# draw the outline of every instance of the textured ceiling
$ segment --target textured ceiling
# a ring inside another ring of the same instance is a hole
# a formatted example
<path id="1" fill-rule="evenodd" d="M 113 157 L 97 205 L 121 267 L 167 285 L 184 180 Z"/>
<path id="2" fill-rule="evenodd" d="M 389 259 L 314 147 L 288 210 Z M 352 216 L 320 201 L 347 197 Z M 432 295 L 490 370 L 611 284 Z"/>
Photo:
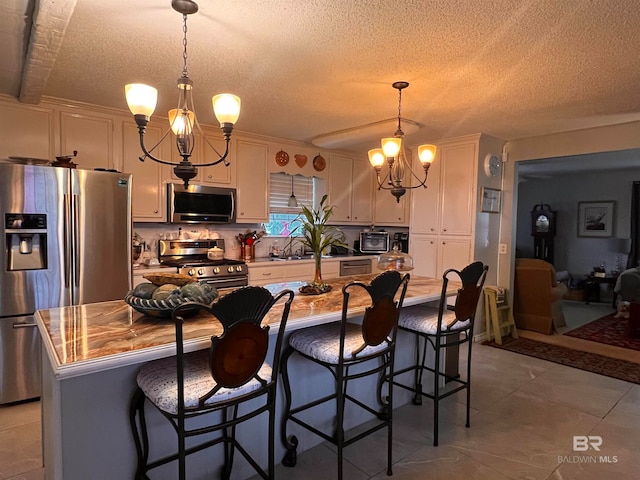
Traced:
<path id="1" fill-rule="evenodd" d="M 316 136 L 382 120 L 397 115 L 397 96 L 390 83 L 404 79 L 412 84 L 403 94 L 403 117 L 417 121 L 422 128 L 407 139 L 414 142 L 481 132 L 506 140 L 640 119 L 640 10 L 636 0 L 529 0 L 523 1 L 491 0 L 303 0 L 199 0 L 200 12 L 189 17 L 189 73 L 194 82 L 199 119 L 214 125 L 210 96 L 226 90 L 242 97 L 242 111 L 237 129 L 307 142 Z M 182 69 L 182 19 L 167 0 L 57 0 L 62 3 L 76 3 L 42 94 L 125 109 L 123 85 L 143 81 L 159 88 L 159 113 L 174 107 L 176 96 L 175 82 Z M 0 8 L 0 92 L 20 96 L 22 63 L 26 57 L 33 0 L 7 0 Z"/>

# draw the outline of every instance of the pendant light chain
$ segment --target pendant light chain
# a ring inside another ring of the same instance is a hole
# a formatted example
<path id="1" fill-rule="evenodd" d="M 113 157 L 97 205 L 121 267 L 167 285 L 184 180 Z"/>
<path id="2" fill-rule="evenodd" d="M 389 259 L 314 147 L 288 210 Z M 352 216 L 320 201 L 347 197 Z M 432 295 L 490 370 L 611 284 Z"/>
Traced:
<path id="1" fill-rule="evenodd" d="M 398 107 L 398 131 L 396 132 L 396 136 L 403 133 L 401 129 L 401 108 L 402 92 L 402 88 L 398 89 L 399 94 Z"/>
<path id="2" fill-rule="evenodd" d="M 182 71 L 183 76 L 188 77 L 187 64 L 187 15 L 183 13 L 183 69 L 183 73 Z"/>

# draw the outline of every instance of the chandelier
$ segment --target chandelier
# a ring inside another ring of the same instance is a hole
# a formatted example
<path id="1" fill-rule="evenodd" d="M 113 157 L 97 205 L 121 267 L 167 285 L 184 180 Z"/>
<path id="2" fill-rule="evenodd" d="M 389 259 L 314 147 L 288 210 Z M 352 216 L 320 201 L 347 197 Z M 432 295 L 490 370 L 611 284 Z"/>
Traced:
<path id="1" fill-rule="evenodd" d="M 436 155 L 436 146 L 428 144 L 418 146 L 418 158 L 424 170 L 424 178 L 422 179 L 413 172 L 404 152 L 403 132 L 401 126 L 401 110 L 402 90 L 409 86 L 409 82 L 400 81 L 392 83 L 392 87 L 398 90 L 398 108 L 397 129 L 393 137 L 381 139 L 381 148 L 373 149 L 368 152 L 369 160 L 376 172 L 377 177 L 378 189 L 390 190 L 392 195 L 396 197 L 398 204 L 401 197 L 405 194 L 407 189 L 422 187 L 427 188 L 426 183 L 429 168 Z M 386 160 L 388 172 L 381 178 L 381 170 Z M 408 185 L 403 185 L 403 179 L 407 170 L 412 175 L 407 179 Z M 414 185 L 410 185 L 412 176 L 419 182 Z"/>
<path id="2" fill-rule="evenodd" d="M 193 81 L 188 77 L 187 62 L 187 16 L 198 11 L 198 6 L 193 0 L 172 0 L 172 8 L 183 15 L 183 67 L 182 74 L 177 83 L 179 91 L 177 107 L 167 112 L 170 126 L 159 141 L 152 148 L 147 149 L 144 143 L 145 130 L 155 109 L 157 101 L 157 89 L 144 84 L 129 84 L 125 86 L 125 95 L 129 108 L 134 116 L 139 132 L 141 149 L 144 155 L 138 158 L 143 161 L 147 158 L 159 163 L 174 166 L 174 174 L 182 180 L 186 189 L 190 180 L 197 175 L 197 168 L 189 161 L 195 145 L 194 126 L 201 134 L 202 130 L 196 116 L 193 100 Z M 203 134 L 202 137 L 219 158 L 209 163 L 198 164 L 202 167 L 212 166 L 224 162 L 225 166 L 229 166 L 227 159 L 231 134 L 240 112 L 240 98 L 231 94 L 219 94 L 212 97 L 212 106 L 225 140 L 225 150 L 222 155 L 214 148 Z M 161 160 L 151 153 L 161 144 L 170 131 L 174 133 L 178 152 L 182 160 L 178 163 Z"/>

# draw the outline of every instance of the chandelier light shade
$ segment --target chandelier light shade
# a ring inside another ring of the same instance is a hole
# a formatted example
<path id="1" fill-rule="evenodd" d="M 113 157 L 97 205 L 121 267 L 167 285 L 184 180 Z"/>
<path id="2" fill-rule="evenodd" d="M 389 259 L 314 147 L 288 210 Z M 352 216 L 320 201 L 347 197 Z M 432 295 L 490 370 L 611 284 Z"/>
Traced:
<path id="1" fill-rule="evenodd" d="M 398 106 L 397 129 L 393 137 L 389 137 L 381 139 L 381 148 L 369 150 L 368 155 L 370 163 L 376 172 L 378 189 L 390 190 L 398 203 L 408 189 L 422 187 L 427 188 L 426 182 L 429 168 L 435 157 L 437 149 L 435 145 L 426 144 L 418 146 L 418 158 L 424 170 L 424 178 L 420 177 L 413 172 L 411 165 L 404 152 L 404 133 L 401 126 L 401 110 L 402 90 L 409 86 L 409 82 L 399 81 L 392 84 L 393 88 L 398 89 Z M 419 182 L 415 185 L 404 185 L 403 181 L 406 171 L 410 172 L 412 177 Z M 388 169 L 385 175 L 381 176 L 382 169 L 386 161 Z"/>
<path id="2" fill-rule="evenodd" d="M 133 115 L 139 130 L 140 144 L 143 154 L 140 158 L 141 162 L 148 158 L 159 163 L 173 166 L 175 175 L 183 181 L 186 189 L 190 180 L 197 175 L 197 169 L 190 161 L 195 142 L 194 129 L 203 132 L 198 122 L 193 101 L 193 81 L 188 77 L 187 62 L 187 16 L 198 11 L 198 5 L 193 0 L 172 0 L 172 8 L 183 15 L 183 68 L 181 77 L 177 81 L 179 92 L 177 107 L 168 112 L 169 127 L 158 143 L 149 149 L 145 146 L 144 139 L 146 128 L 156 107 L 158 95 L 157 89 L 148 85 L 137 83 L 125 85 L 125 95 L 128 106 Z M 226 93 L 213 96 L 212 101 L 213 111 L 220 125 L 225 141 L 225 151 L 221 155 L 202 134 L 202 138 L 218 156 L 218 160 L 198 165 L 202 167 L 212 166 L 223 162 L 228 167 L 229 142 L 233 128 L 239 117 L 241 104 L 240 97 Z M 175 143 L 182 160 L 178 163 L 165 161 L 151 154 L 171 131 L 175 136 Z"/>

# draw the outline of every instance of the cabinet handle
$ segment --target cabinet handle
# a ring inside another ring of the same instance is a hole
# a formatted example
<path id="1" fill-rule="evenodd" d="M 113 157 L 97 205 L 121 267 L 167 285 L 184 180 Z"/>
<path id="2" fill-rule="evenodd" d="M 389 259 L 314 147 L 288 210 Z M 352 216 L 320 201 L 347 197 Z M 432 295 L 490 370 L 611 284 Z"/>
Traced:
<path id="1" fill-rule="evenodd" d="M 430 231 L 434 232 L 432 231 L 436 230 L 434 228 L 430 228 Z"/>
<path id="2" fill-rule="evenodd" d="M 244 216 L 244 212 L 240 212 L 240 215 L 243 216 Z"/>
<path id="3" fill-rule="evenodd" d="M 262 273 L 262 276 L 270 276 L 272 275 L 271 271 L 270 273 Z"/>
<path id="4" fill-rule="evenodd" d="M 448 229 L 443 229 L 443 232 L 446 232 L 447 230 Z"/>
<path id="5" fill-rule="evenodd" d="M 158 210 L 154 210 L 153 214 L 154 213 L 156 214 L 160 212 Z"/>

